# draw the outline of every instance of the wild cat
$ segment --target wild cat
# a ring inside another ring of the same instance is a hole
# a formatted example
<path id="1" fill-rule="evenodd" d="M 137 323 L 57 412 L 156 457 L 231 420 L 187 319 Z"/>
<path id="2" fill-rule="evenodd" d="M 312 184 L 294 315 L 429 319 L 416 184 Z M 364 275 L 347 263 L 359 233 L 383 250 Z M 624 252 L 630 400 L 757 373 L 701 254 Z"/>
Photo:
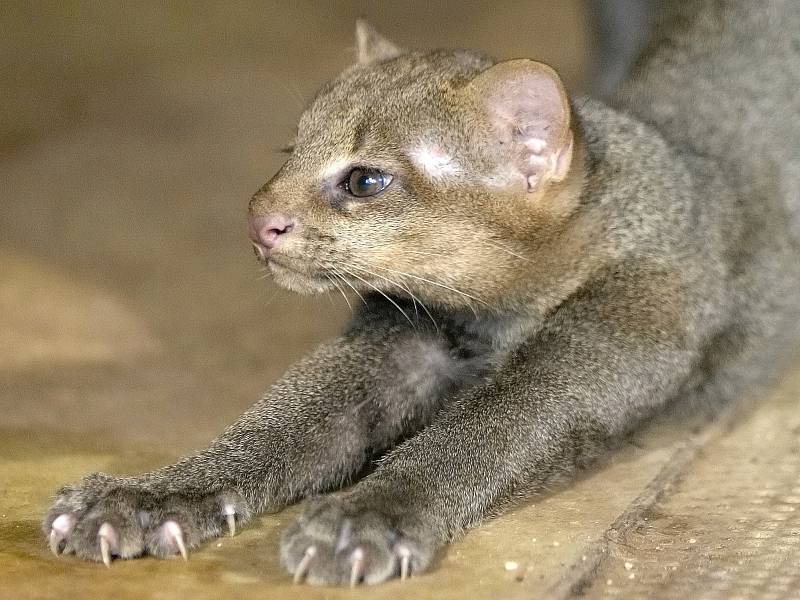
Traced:
<path id="1" fill-rule="evenodd" d="M 290 157 L 250 202 L 250 233 L 257 254 L 280 285 L 303 294 L 348 288 L 361 300 L 347 331 L 296 365 L 207 449 L 135 478 L 96 473 L 59 491 L 42 527 L 52 549 L 109 564 L 112 558 L 183 554 L 204 540 L 235 529 L 262 510 L 308 498 L 301 518 L 283 533 L 280 558 L 295 580 L 316 584 L 370 584 L 425 571 L 437 549 L 515 497 L 537 490 L 587 464 L 607 446 L 680 398 L 722 405 L 743 395 L 774 368 L 786 340 L 795 340 L 800 279 L 793 217 L 800 201 L 800 4 L 791 0 L 693 0 L 671 3 L 661 16 L 653 41 L 610 104 L 569 95 L 555 70 L 529 59 L 498 62 L 468 51 L 414 52 L 398 48 L 362 21 L 357 28 L 358 62 L 322 88 L 301 118 Z M 322 495 L 368 472 L 343 493 Z"/>

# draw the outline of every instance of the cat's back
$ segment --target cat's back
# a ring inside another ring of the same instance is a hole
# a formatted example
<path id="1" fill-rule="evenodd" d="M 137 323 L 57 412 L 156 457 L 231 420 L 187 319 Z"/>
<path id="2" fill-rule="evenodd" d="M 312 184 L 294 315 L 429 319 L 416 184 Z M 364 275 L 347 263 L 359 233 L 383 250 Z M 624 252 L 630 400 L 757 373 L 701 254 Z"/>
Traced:
<path id="1" fill-rule="evenodd" d="M 656 126 L 664 136 L 678 146 L 684 146 L 717 160 L 739 186 L 782 199 L 795 216 L 800 215 L 800 57 L 800 3 L 796 0 L 682 0 L 668 3 L 660 17 L 652 43 L 615 99 L 615 104 Z M 800 232 L 800 219 L 796 231 Z"/>

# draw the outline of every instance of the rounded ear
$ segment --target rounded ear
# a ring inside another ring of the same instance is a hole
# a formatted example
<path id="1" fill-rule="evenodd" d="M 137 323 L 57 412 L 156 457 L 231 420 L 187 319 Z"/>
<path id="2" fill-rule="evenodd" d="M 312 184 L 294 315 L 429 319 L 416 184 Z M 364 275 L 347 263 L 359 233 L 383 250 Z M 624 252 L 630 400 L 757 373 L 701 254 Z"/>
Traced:
<path id="1" fill-rule="evenodd" d="M 402 53 L 402 49 L 395 45 L 379 33 L 373 26 L 363 19 L 357 19 L 356 25 L 357 59 L 358 63 L 364 65 L 394 58 Z"/>
<path id="2" fill-rule="evenodd" d="M 498 63 L 476 76 L 464 90 L 488 117 L 491 146 L 497 148 L 502 155 L 511 157 L 511 167 L 524 181 L 528 191 L 534 191 L 547 181 L 561 181 L 567 176 L 572 159 L 573 149 L 573 134 L 571 128 L 571 109 L 565 88 L 558 74 L 550 66 L 531 60 L 521 59 Z"/>

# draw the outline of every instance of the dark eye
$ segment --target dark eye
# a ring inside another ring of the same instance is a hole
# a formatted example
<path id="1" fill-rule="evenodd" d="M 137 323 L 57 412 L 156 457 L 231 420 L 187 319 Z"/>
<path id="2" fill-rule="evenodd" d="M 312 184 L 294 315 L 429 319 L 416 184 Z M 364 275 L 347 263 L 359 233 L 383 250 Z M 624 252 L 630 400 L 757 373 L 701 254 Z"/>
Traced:
<path id="1" fill-rule="evenodd" d="M 356 168 L 351 171 L 346 179 L 341 186 L 352 195 L 358 197 L 369 197 L 377 194 L 384 190 L 392 181 L 392 176 L 375 169 Z"/>

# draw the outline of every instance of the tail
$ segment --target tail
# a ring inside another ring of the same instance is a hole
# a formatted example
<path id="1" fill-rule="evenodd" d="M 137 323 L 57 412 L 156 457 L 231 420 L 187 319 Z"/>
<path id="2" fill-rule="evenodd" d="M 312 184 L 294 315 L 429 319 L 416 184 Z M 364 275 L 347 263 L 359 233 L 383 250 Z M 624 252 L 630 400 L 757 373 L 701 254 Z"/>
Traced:
<path id="1" fill-rule="evenodd" d="M 612 102 L 655 126 L 672 142 L 717 159 L 737 182 L 753 189 L 772 189 L 784 198 L 800 234 L 800 0 L 673 0 L 665 3 L 651 42 Z"/>

